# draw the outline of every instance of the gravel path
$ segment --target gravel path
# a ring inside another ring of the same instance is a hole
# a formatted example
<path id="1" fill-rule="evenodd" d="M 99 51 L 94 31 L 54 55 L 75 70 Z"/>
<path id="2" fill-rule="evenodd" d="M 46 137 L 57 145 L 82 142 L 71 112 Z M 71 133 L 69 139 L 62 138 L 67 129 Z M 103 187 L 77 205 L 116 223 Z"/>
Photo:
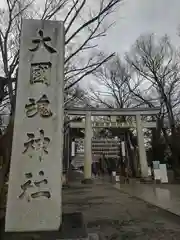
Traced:
<path id="1" fill-rule="evenodd" d="M 78 184 L 74 184 L 68 189 L 63 189 L 63 212 L 69 212 L 80 211 L 83 213 L 89 232 L 100 233 L 104 235 L 107 239 L 114 240 L 119 239 L 157 240 L 161 239 L 163 240 L 180 239 L 180 218 L 158 208 L 152 206 L 127 194 L 115 189 L 109 184 L 103 183 L 105 184 L 100 183 L 89 186 L 85 186 Z"/>

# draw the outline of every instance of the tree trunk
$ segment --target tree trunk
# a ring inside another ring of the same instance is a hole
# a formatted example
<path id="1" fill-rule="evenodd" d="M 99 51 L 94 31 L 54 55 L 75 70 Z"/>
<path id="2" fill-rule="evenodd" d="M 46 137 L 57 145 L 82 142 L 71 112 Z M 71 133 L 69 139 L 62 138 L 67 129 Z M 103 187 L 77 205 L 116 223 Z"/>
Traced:
<path id="1" fill-rule="evenodd" d="M 3 193 L 4 186 L 6 179 L 7 176 L 8 178 L 8 174 L 10 165 L 11 152 L 12 144 L 13 130 L 14 122 L 14 118 L 15 117 L 11 116 L 9 124 L 4 135 L 0 137 L 0 156 L 2 156 L 3 160 L 2 167 L 0 170 L 0 204 L 1 206 L 4 202 L 4 197 L 5 197 Z"/>

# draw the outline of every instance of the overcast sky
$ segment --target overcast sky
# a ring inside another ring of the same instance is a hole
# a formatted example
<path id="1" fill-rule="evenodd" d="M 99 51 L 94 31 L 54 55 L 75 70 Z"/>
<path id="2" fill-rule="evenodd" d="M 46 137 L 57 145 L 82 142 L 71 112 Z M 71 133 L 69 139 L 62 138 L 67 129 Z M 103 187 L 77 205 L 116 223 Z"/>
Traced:
<path id="1" fill-rule="evenodd" d="M 155 33 L 159 36 L 163 35 L 167 33 L 172 39 L 172 42 L 176 45 L 180 45 L 180 39 L 177 35 L 178 30 L 177 29 L 180 24 L 180 0 L 124 0 L 124 4 L 120 7 L 119 11 L 115 15 L 116 25 L 108 32 L 108 37 L 101 42 L 101 47 L 106 50 L 111 51 L 119 52 L 121 54 L 125 51 L 127 51 L 134 42 L 141 34 L 148 33 Z"/>
<path id="2" fill-rule="evenodd" d="M 180 24 L 180 0 L 122 0 L 123 3 L 115 14 L 113 14 L 110 20 L 116 21 L 116 25 L 108 31 L 108 36 L 100 41 L 100 48 L 105 51 L 110 52 L 118 52 L 122 58 L 124 52 L 128 51 L 137 38 L 142 34 L 149 33 L 154 33 L 158 36 L 163 36 L 161 35 L 167 34 L 171 37 L 173 45 L 180 46 L 180 37 L 177 36 L 178 31 L 178 27 Z M 0 0 L 3 4 L 4 1 L 5 0 Z M 84 84 L 84 81 L 81 82 Z M 96 0 L 93 1 L 96 2 Z"/>
<path id="3" fill-rule="evenodd" d="M 102 40 L 101 46 L 104 50 L 113 51 L 121 53 L 128 50 L 140 34 L 149 33 L 155 33 L 160 36 L 166 33 L 172 38 L 174 44 L 180 45 L 180 39 L 177 35 L 177 29 L 180 24 L 180 0 L 122 0 L 122 4 L 116 14 L 113 14 L 112 21 L 116 21 L 116 25 L 110 31 L 109 29 L 108 37 Z M 4 5 L 5 0 L 0 0 L 1 4 Z M 37 1 L 41 3 L 41 0 Z M 96 2 L 96 0 L 93 1 Z"/>
<path id="4" fill-rule="evenodd" d="M 116 25 L 108 31 L 108 37 L 102 40 L 100 46 L 104 50 L 110 52 L 118 52 L 121 54 L 129 49 L 130 47 L 141 34 L 148 33 L 155 33 L 159 36 L 163 35 L 166 33 L 172 38 L 172 42 L 176 45 L 180 45 L 180 39 L 177 35 L 177 29 L 180 24 L 180 0 L 122 0 L 122 3 L 118 11 L 112 16 L 111 20 L 116 21 Z M 4 5 L 5 0 L 0 0 L 1 4 Z M 37 1 L 41 3 L 41 0 Z M 96 2 L 96 0 L 93 1 Z"/>
<path id="5" fill-rule="evenodd" d="M 166 34 L 170 36 L 173 44 L 176 46 L 180 46 L 180 38 L 178 35 L 178 28 L 180 25 L 180 0 L 123 0 L 123 4 L 121 4 L 119 10 L 114 14 L 112 16 L 110 20 L 116 21 L 116 25 L 108 31 L 108 35 L 100 41 L 100 47 L 103 51 L 108 52 L 114 52 L 119 53 L 120 57 L 123 58 L 124 53 L 128 51 L 132 45 L 140 35 L 144 34 L 153 33 L 160 37 Z M 89 82 L 89 76 L 87 84 L 87 77 L 81 82 L 85 87 L 90 86 L 98 85 L 91 76 Z"/>

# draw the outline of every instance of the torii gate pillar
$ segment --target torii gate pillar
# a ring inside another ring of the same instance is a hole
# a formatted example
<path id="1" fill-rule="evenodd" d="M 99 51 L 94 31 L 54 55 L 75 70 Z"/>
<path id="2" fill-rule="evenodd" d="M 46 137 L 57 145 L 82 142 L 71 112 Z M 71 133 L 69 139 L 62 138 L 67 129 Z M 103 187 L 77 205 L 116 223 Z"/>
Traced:
<path id="1" fill-rule="evenodd" d="M 148 168 L 146 152 L 144 142 L 144 137 L 143 130 L 142 126 L 141 115 L 136 115 L 137 134 L 138 140 L 139 156 L 140 165 L 141 173 L 141 177 L 144 178 L 148 178 Z"/>
<path id="2" fill-rule="evenodd" d="M 92 178 L 91 180 L 92 174 L 92 142 L 93 132 L 91 118 L 91 112 L 87 112 L 86 114 L 85 127 L 85 135 L 84 148 L 85 152 L 84 157 L 84 181 L 83 179 L 82 183 L 92 183 Z"/>

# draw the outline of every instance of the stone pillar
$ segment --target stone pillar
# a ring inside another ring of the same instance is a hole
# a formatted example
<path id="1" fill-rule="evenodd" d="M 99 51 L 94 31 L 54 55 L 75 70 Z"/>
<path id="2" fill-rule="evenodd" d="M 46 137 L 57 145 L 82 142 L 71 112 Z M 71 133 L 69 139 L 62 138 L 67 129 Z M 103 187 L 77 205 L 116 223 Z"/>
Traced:
<path id="1" fill-rule="evenodd" d="M 140 115 L 136 115 L 136 119 L 137 133 L 138 142 L 139 154 L 139 159 L 141 171 L 141 177 L 146 178 L 148 177 L 148 168 L 146 152 L 145 150 L 144 137 L 142 124 L 141 117 Z"/>
<path id="2" fill-rule="evenodd" d="M 91 113 L 89 112 L 88 111 L 86 115 L 85 126 L 85 132 L 84 149 L 84 178 L 83 183 L 90 183 L 93 181 L 91 180 L 92 174 L 92 142 L 93 132 L 91 118 Z"/>
<path id="3" fill-rule="evenodd" d="M 62 210 L 61 190 L 62 188 L 62 164 L 63 142 L 64 96 L 63 98 L 64 84 L 64 68 L 64 29 L 63 22 L 36 20 L 23 20 L 22 29 L 18 78 L 16 102 L 15 118 L 9 182 L 6 217 L 5 226 L 5 231 L 10 233 L 15 232 L 30 232 L 53 231 L 59 230 L 61 224 Z"/>

